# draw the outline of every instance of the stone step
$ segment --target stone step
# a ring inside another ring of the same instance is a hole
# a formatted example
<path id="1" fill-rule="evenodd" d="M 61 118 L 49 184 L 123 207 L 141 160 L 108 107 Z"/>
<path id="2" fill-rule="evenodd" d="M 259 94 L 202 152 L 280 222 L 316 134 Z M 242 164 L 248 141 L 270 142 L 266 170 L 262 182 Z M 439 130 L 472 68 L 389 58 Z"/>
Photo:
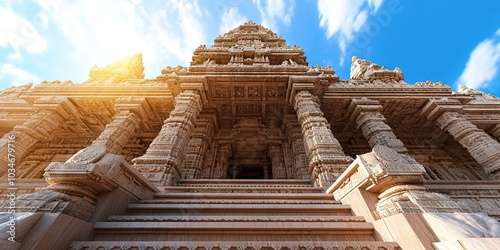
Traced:
<path id="1" fill-rule="evenodd" d="M 204 249 L 209 250 L 231 250 L 235 249 L 246 250 L 253 250 L 257 249 L 270 250 L 274 250 L 287 249 L 294 250 L 313 249 L 317 250 L 336 249 L 340 250 L 357 249 L 375 249 L 398 250 L 400 249 L 397 243 L 391 242 L 365 241 L 317 241 L 313 242 L 267 241 L 251 241 L 247 242 L 231 241 L 219 242 L 221 241 L 196 241 L 192 242 L 172 241 L 75 241 L 70 246 L 69 250 L 99 250 L 103 249 L 124 250 L 149 249 L 174 250 L 185 250 L 189 249 L 198 250 Z"/>
<path id="2" fill-rule="evenodd" d="M 245 216 L 237 215 L 160 215 L 162 216 L 154 215 L 117 215 L 108 217 L 108 221 L 113 222 L 137 222 L 141 221 L 148 222 L 164 222 L 187 221 L 195 222 L 196 221 L 202 222 L 209 221 L 245 222 L 255 221 L 276 222 L 284 221 L 289 222 L 297 221 L 304 222 L 365 222 L 365 219 L 361 216 L 353 216 L 349 215 L 345 216 L 337 216 L 327 215 L 323 216 L 311 215 L 304 216 L 288 215 L 271 215 L 266 214 L 262 215 L 249 215 Z"/>
<path id="3" fill-rule="evenodd" d="M 195 193 L 199 192 L 210 193 L 322 193 L 325 191 L 319 187 L 287 187 L 265 186 L 256 187 L 242 186 L 179 186 L 165 186 L 163 187 L 158 187 L 165 192 L 188 192 Z"/>
<path id="4" fill-rule="evenodd" d="M 158 199 L 147 200 L 141 201 L 136 204 L 342 204 L 338 201 L 332 200 L 312 200 L 290 199 L 219 199 L 211 198 L 186 199 L 156 198 Z"/>
<path id="5" fill-rule="evenodd" d="M 134 213 L 140 212 L 153 213 L 223 213 L 228 214 L 239 213 L 237 214 L 246 213 L 252 214 L 255 213 L 283 213 L 287 214 L 294 213 L 321 213 L 330 214 L 334 213 L 347 214 L 351 214 L 351 209 L 349 205 L 335 204 L 154 204 L 137 203 L 128 205 L 128 211 Z"/>
<path id="6" fill-rule="evenodd" d="M 261 185 L 265 184 L 270 185 L 296 185 L 313 186 L 309 180 L 301 180 L 279 179 L 183 179 L 179 181 L 179 185 L 194 184 L 200 184 L 204 185 L 215 184 L 237 184 L 241 185 L 241 184 L 254 186 L 255 185 Z"/>
<path id="7" fill-rule="evenodd" d="M 173 193 L 161 192 L 155 194 L 155 198 L 160 199 L 225 199 L 239 199 L 243 200 L 248 199 L 258 199 L 265 200 L 270 199 L 305 200 L 333 200 L 332 194 L 320 193 Z"/>
<path id="8" fill-rule="evenodd" d="M 239 221 L 235 222 L 221 221 L 199 221 L 195 222 L 189 221 L 174 221 L 176 222 L 162 221 L 149 222 L 141 221 L 136 221 L 118 222 L 114 221 L 112 222 L 96 222 L 94 226 L 95 233 L 109 238 L 115 238 L 110 236 L 116 236 L 121 235 L 125 238 L 128 235 L 133 234 L 136 236 L 141 235 L 146 236 L 146 240 L 151 235 L 179 235 L 190 236 L 193 240 L 198 235 L 242 235 L 246 234 L 259 235 L 289 235 L 293 234 L 302 235 L 368 235 L 372 236 L 374 228 L 372 224 L 367 222 L 307 222 L 285 221 Z M 142 238 L 138 237 L 135 240 Z"/>

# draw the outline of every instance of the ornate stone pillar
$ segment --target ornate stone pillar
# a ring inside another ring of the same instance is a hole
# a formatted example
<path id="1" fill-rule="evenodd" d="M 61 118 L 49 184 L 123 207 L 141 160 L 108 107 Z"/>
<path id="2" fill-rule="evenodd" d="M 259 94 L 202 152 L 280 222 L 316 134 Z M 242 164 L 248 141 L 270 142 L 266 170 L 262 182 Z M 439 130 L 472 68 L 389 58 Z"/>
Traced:
<path id="1" fill-rule="evenodd" d="M 383 106 L 378 102 L 380 101 L 363 98 L 361 99 L 353 99 L 349 107 L 348 112 L 351 121 L 355 121 L 357 125 L 357 128 L 361 128 L 363 135 L 367 140 L 369 144 L 372 148 L 378 145 L 386 146 L 399 153 L 407 154 L 408 151 L 402 142 L 394 134 L 391 127 L 385 123 L 386 119 L 381 112 Z"/>
<path id="2" fill-rule="evenodd" d="M 212 175 L 212 179 L 225 179 L 227 171 L 229 160 L 232 154 L 232 150 L 230 145 L 226 144 L 219 146 L 219 149 L 217 162 Z"/>
<path id="3" fill-rule="evenodd" d="M 286 170 L 284 164 L 283 154 L 282 149 L 280 145 L 270 145 L 269 148 L 269 155 L 271 159 L 272 173 L 273 179 L 286 179 Z"/>
<path id="4" fill-rule="evenodd" d="M 197 120 L 196 126 L 192 134 L 191 138 L 189 142 L 188 147 L 186 154 L 186 160 L 184 164 L 183 178 L 188 179 L 192 179 L 196 178 L 200 173 L 202 167 L 203 161 L 204 156 L 205 156 L 210 145 L 211 139 L 214 133 L 213 127 L 213 119 L 209 118 L 201 118 Z"/>
<path id="5" fill-rule="evenodd" d="M 294 163 L 293 168 L 294 175 L 296 179 L 306 179 L 304 180 L 310 179 L 308 159 L 305 150 L 304 146 L 303 137 L 300 126 L 298 123 L 297 119 L 294 115 L 294 117 L 289 117 L 289 119 L 286 119 L 286 132 L 288 141 L 288 145 L 291 150 L 292 154 L 292 158 Z"/>
<path id="6" fill-rule="evenodd" d="M 264 179 L 269 179 L 269 165 L 268 163 L 264 163 L 263 167 L 264 175 Z"/>
<path id="7" fill-rule="evenodd" d="M 438 100 L 430 100 L 428 104 L 423 108 L 422 113 L 427 116 L 429 120 L 435 120 L 436 124 L 442 129 L 450 133 L 456 141 L 458 141 L 485 170 L 493 179 L 500 179 L 500 144 L 483 130 L 478 128 L 459 113 L 462 109 L 462 105 L 458 100 L 446 99 L 442 99 Z"/>
<path id="8" fill-rule="evenodd" d="M 106 125 L 105 129 L 96 140 L 93 141 L 92 145 L 102 145 L 106 147 L 106 151 L 113 154 L 120 154 L 122 150 L 126 145 L 139 125 L 139 121 L 149 119 L 147 112 L 150 111 L 146 103 L 144 98 L 121 98 L 116 101 L 116 103 L 114 107 L 115 113 L 113 120 L 110 124 Z"/>
<path id="9" fill-rule="evenodd" d="M 301 90 L 296 93 L 294 100 L 294 107 L 297 113 L 298 119 L 301 125 L 305 148 L 309 159 L 309 170 L 313 183 L 318 186 L 327 187 L 331 185 L 353 160 L 351 157 L 345 155 L 339 142 L 333 135 L 330 129 L 330 125 L 324 117 L 318 103 L 319 99 L 308 91 Z"/>
<path id="10" fill-rule="evenodd" d="M 70 119 L 74 119 L 80 115 L 76 107 L 65 97 L 55 96 L 57 97 L 41 97 L 40 99 L 36 100 L 33 106 L 34 114 L 21 125 L 15 126 L 12 131 L 0 139 L 0 153 L 3 157 L 0 157 L 0 166 L 7 166 L 8 166 L 8 158 L 14 159 L 18 162 L 20 162 L 37 142 L 45 140 L 51 140 L 54 136 L 53 131 L 57 129 L 63 122 Z M 15 158 L 7 157 L 8 145 L 11 144 L 15 146 Z M 6 173 L 7 169 L 6 167 L 2 167 L 0 170 L 0 176 Z M 10 136 L 11 143 L 9 143 L 9 136 Z"/>
<path id="11" fill-rule="evenodd" d="M 210 179 L 213 172 L 215 168 L 217 159 L 218 145 L 213 145 L 211 148 L 207 149 L 207 152 L 202 162 L 203 165 L 199 172 L 199 173 L 196 178 L 203 179 Z"/>
<path id="12" fill-rule="evenodd" d="M 500 140 L 500 124 L 495 125 L 491 130 L 490 128 L 490 134 L 495 137 L 499 140 Z"/>
<path id="13" fill-rule="evenodd" d="M 134 165 L 144 176 L 157 185 L 170 185 L 177 182 L 182 175 L 181 170 L 188 144 L 197 117 L 202 108 L 200 93 L 195 90 L 184 90 L 175 98 L 175 108 L 170 112 L 170 116 L 165 121 L 159 134 L 152 142 L 144 155 L 133 160 Z"/>

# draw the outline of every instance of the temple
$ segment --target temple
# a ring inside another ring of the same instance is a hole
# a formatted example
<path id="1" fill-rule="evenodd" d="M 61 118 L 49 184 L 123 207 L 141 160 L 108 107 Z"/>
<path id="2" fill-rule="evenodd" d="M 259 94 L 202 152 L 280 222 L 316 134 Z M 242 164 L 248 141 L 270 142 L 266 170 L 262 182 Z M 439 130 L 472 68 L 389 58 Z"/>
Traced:
<path id="1" fill-rule="evenodd" d="M 93 66 L 85 82 L 57 81 L 11 87 L 0 92 L 0 249 L 114 249 L 213 250 L 378 249 L 497 249 L 500 243 L 500 99 L 464 86 L 457 92 L 440 82 L 407 83 L 400 68 L 390 70 L 369 61 L 353 57 L 350 78 L 340 80 L 331 67 L 309 66 L 302 47 L 288 45 L 284 38 L 258 24 L 248 22 L 214 39 L 212 46 L 201 45 L 195 50 L 189 67 L 167 67 L 154 79 L 145 79 L 141 53 L 101 68 Z"/>

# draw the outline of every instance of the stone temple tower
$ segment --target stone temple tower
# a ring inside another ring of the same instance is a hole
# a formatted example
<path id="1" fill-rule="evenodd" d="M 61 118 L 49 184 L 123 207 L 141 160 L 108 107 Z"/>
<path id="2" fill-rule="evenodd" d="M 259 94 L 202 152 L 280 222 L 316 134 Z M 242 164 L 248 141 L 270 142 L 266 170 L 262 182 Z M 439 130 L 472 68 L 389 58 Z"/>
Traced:
<path id="1" fill-rule="evenodd" d="M 350 79 L 340 79 L 331 67 L 309 66 L 302 47 L 288 45 L 284 38 L 258 24 L 248 22 L 214 39 L 212 47 L 200 46 L 195 50 L 189 67 L 166 67 L 155 79 L 145 79 L 141 53 L 101 68 L 91 67 L 88 80 L 81 83 L 55 81 L 9 88 L 0 92 L 0 249 L 127 249 L 201 250 L 384 249 L 496 249 L 500 241 L 500 99 L 466 87 L 455 92 L 441 82 L 407 83 L 400 69 L 389 70 L 369 61 L 353 57 Z"/>

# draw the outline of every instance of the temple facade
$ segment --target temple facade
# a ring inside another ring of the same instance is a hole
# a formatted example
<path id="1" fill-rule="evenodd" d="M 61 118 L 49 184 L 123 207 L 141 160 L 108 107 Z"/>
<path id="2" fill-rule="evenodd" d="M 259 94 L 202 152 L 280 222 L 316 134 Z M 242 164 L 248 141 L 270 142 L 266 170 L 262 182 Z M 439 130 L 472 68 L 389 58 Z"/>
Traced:
<path id="1" fill-rule="evenodd" d="M 145 79 L 141 53 L 101 68 L 92 67 L 86 82 L 57 81 L 11 87 L 0 92 L 0 249 L 166 249 L 269 250 L 316 249 L 496 249 L 500 242 L 500 99 L 462 85 L 457 93 L 441 82 L 407 83 L 400 68 L 390 70 L 369 61 L 353 57 L 349 79 L 340 79 L 331 67 L 309 66 L 303 49 L 299 45 L 289 46 L 281 36 L 253 22 L 248 22 L 216 38 L 210 47 L 201 44 L 194 52 L 190 66 L 167 67 L 154 79 Z"/>

